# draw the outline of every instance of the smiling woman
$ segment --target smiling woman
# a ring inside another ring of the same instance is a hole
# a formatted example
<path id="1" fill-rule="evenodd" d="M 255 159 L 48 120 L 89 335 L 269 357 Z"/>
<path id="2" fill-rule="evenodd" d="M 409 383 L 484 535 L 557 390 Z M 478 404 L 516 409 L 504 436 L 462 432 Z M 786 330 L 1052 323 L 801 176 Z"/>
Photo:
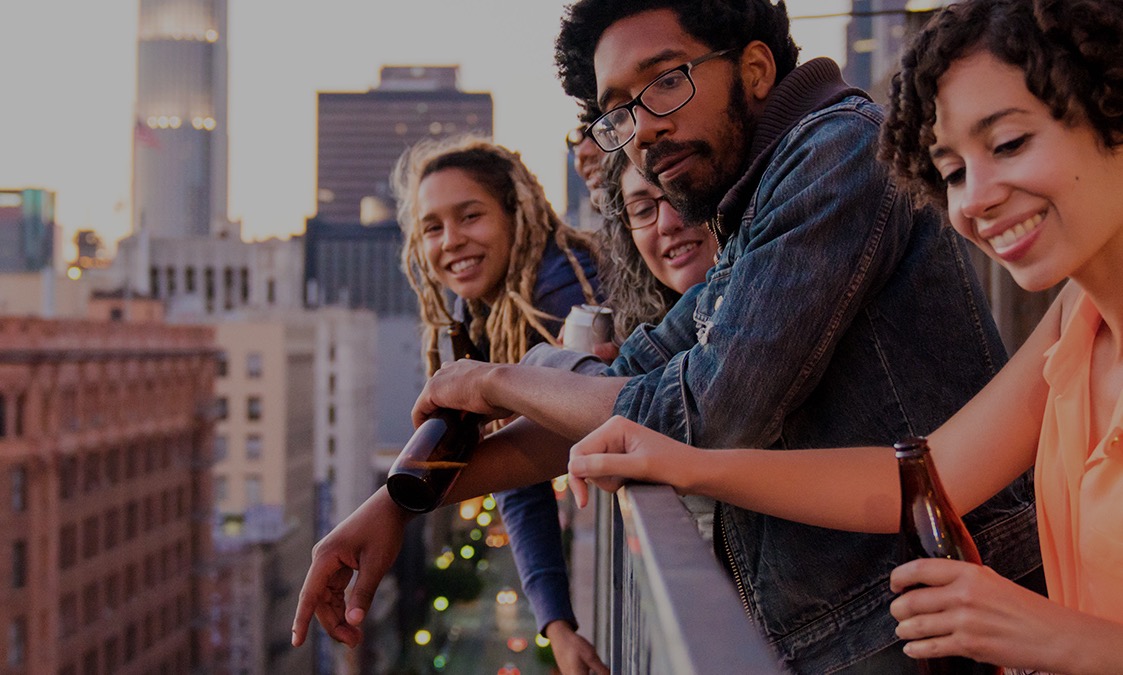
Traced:
<path id="1" fill-rule="evenodd" d="M 595 289 L 589 281 L 595 276 L 587 236 L 565 225 L 552 209 L 540 184 L 516 153 L 479 137 L 460 137 L 449 140 L 418 143 L 400 159 L 393 179 L 399 202 L 399 221 L 407 237 L 402 256 L 402 266 L 419 298 L 427 335 L 423 356 L 434 352 L 440 329 L 455 318 L 469 324 L 472 341 L 487 347 L 493 362 L 516 363 L 534 342 L 552 341 L 572 304 L 596 303 Z M 446 303 L 446 290 L 457 296 L 453 308 Z"/>

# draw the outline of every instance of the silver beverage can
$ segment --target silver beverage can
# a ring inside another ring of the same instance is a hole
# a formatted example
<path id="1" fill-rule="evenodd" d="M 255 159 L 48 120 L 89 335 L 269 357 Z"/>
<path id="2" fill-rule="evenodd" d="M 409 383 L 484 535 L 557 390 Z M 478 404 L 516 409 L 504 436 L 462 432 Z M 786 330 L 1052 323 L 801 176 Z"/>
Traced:
<path id="1" fill-rule="evenodd" d="M 613 341 L 613 325 L 612 310 L 606 307 L 583 304 L 573 306 L 564 323 L 562 335 L 562 341 L 565 348 L 576 351 L 592 353 L 594 345 Z"/>

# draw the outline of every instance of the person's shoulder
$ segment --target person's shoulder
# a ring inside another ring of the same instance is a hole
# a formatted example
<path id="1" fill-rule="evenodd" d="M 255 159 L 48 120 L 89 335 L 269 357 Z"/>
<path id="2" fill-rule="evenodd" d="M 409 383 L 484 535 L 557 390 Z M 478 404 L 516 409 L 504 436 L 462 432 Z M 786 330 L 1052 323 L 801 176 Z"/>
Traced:
<path id="1" fill-rule="evenodd" d="M 847 96 L 835 103 L 820 108 L 805 115 L 793 129 L 791 133 L 814 133 L 837 132 L 848 129 L 854 133 L 868 134 L 872 132 L 875 137 L 884 119 L 884 112 L 881 106 L 864 96 L 855 94 Z"/>

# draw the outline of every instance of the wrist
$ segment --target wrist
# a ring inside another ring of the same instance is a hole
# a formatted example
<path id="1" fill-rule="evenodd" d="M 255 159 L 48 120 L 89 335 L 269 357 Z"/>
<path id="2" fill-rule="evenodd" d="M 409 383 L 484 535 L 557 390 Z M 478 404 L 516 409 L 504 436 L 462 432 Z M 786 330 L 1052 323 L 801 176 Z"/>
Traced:
<path id="1" fill-rule="evenodd" d="M 565 619 L 555 619 L 547 624 L 541 633 L 547 638 L 552 641 L 558 640 L 562 637 L 575 633 L 577 628 Z"/>

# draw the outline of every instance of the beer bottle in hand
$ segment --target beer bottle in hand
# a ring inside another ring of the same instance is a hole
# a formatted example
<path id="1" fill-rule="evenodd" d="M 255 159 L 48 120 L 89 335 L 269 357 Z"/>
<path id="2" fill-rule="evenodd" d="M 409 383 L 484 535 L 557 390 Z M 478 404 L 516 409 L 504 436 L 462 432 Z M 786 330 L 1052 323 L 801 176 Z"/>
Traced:
<path id="1" fill-rule="evenodd" d="M 977 548 L 962 520 L 955 512 L 943 487 L 931 458 L 926 439 L 920 437 L 906 439 L 894 445 L 898 462 L 901 491 L 900 537 L 903 562 L 921 558 L 944 558 L 982 564 Z M 946 657 L 917 660 L 920 673 L 935 675 L 998 675 L 1002 669 L 992 665 L 980 663 L 964 657 Z"/>
<path id="2" fill-rule="evenodd" d="M 416 430 L 391 467 L 386 483 L 389 494 L 399 506 L 409 511 L 423 513 L 431 511 L 441 504 L 478 443 L 483 420 L 482 416 L 449 409 L 439 409 Z M 448 330 L 455 359 L 468 358 L 483 361 L 487 360 L 469 338 L 466 327 L 461 322 L 454 322 Z"/>

